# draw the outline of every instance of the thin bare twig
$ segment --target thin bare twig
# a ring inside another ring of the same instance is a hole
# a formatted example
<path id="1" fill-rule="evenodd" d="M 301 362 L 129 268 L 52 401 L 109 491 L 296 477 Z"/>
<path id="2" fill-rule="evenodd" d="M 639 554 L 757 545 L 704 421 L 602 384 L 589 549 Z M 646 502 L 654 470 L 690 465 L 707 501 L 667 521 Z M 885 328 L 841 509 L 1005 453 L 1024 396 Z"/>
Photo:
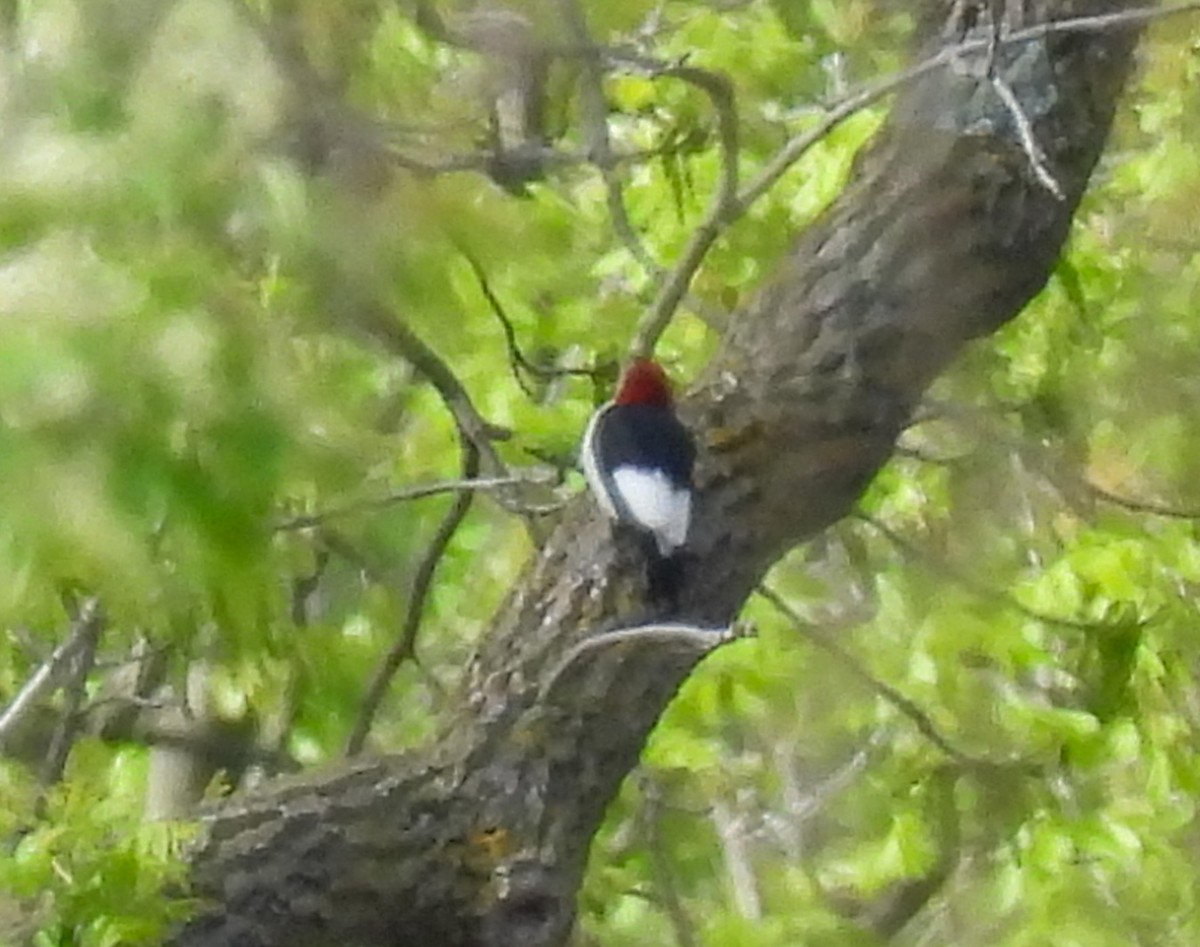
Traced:
<path id="1" fill-rule="evenodd" d="M 1130 511 L 1159 517 L 1188 520 L 1200 520 L 1200 508 L 1178 508 L 1162 503 L 1123 496 L 1112 492 L 1087 479 L 1081 479 L 1081 484 L 1098 499 L 1111 505 L 1118 506 Z"/>
<path id="2" fill-rule="evenodd" d="M 607 206 L 614 232 L 645 271 L 656 278 L 664 271 L 651 255 L 632 225 L 625 202 L 623 187 L 613 156 L 607 118 L 608 107 L 603 90 L 604 75 L 600 51 L 592 41 L 583 9 L 577 0 L 559 0 L 560 11 L 573 45 L 591 52 L 582 56 L 583 72 L 580 90 L 581 116 L 587 138 L 587 152 L 591 160 L 599 169 L 605 185 Z"/>
<path id="3" fill-rule="evenodd" d="M 533 377 L 541 379 L 551 379 L 567 376 L 596 377 L 597 368 L 545 367 L 534 362 L 527 357 L 518 343 L 514 326 L 497 295 L 494 291 L 482 266 L 474 256 L 460 245 L 459 250 L 471 268 L 481 292 L 502 327 L 510 364 L 514 377 L 524 393 L 531 399 L 535 399 L 535 393 L 522 375 L 522 371 Z"/>
<path id="4" fill-rule="evenodd" d="M 1015 123 L 1024 150 L 1037 181 L 1059 201 L 1066 201 L 1066 196 L 1061 186 L 1049 168 L 1047 156 L 1037 140 L 1030 121 L 1011 86 L 1000 75 L 992 75 L 990 80 L 994 89 Z"/>
<path id="5" fill-rule="evenodd" d="M 606 189 L 606 203 L 614 231 L 634 259 L 651 278 L 657 281 L 665 276 L 666 271 L 653 257 L 636 231 L 629 216 L 625 202 L 624 189 L 621 179 L 615 168 L 611 164 L 607 167 L 601 166 L 601 173 Z"/>
<path id="6" fill-rule="evenodd" d="M 613 630 L 586 638 L 576 643 L 552 669 L 539 689 L 539 702 L 548 703 L 556 685 L 581 658 L 594 652 L 632 640 L 652 642 L 686 644 L 702 655 L 747 634 L 735 625 L 716 628 L 707 628 L 681 623 L 655 623 Z"/>
<path id="7" fill-rule="evenodd" d="M 345 755 L 356 756 L 362 749 L 375 717 L 396 672 L 405 661 L 415 656 L 415 646 L 426 604 L 438 566 L 452 538 L 469 511 L 474 495 L 473 491 L 460 491 L 441 521 L 420 562 L 413 579 L 408 604 L 399 634 L 373 675 L 347 742 Z M 478 472 L 480 461 L 479 451 L 473 442 L 462 437 L 463 479 L 470 481 Z"/>
<path id="8" fill-rule="evenodd" d="M 495 478 L 509 475 L 491 442 L 507 433 L 486 422 L 479 413 L 462 383 L 444 361 L 414 332 L 377 304 L 355 305 L 352 301 L 347 308 L 354 323 L 407 361 L 433 385 L 457 425 L 461 441 L 463 481 L 474 481 L 482 469 Z M 403 662 L 415 656 L 415 643 L 436 569 L 451 539 L 469 510 L 475 494 L 470 490 L 459 490 L 430 543 L 415 574 L 406 613 L 398 636 L 370 682 L 357 718 L 347 742 L 346 755 L 356 755 L 361 750 L 374 719 L 394 675 Z M 519 499 L 500 487 L 497 495 L 507 507 L 519 509 Z"/>
<path id="9" fill-rule="evenodd" d="M 913 723 L 917 730 L 948 757 L 965 766 L 993 766 L 997 764 L 968 755 L 960 750 L 944 737 L 928 715 L 916 704 L 894 688 L 877 678 L 852 655 L 810 623 L 805 621 L 785 599 L 767 585 L 760 585 L 755 591 L 770 604 L 803 636 L 835 658 L 852 674 L 890 703 Z"/>
<path id="10" fill-rule="evenodd" d="M 716 798 L 710 810 L 710 817 L 717 834 L 730 883 L 735 907 L 742 918 L 753 921 L 761 920 L 762 906 L 757 881 L 746 844 L 744 817 L 722 799 Z"/>
<path id="11" fill-rule="evenodd" d="M 643 803 L 638 815 L 646 833 L 653 881 L 671 925 L 678 947 L 699 947 L 695 926 L 686 910 L 674 872 L 666 853 L 661 824 L 662 796 L 660 786 L 651 778 L 647 776 L 639 781 Z"/>
<path id="12" fill-rule="evenodd" d="M 435 388 L 459 429 L 479 453 L 479 468 L 486 476 L 497 478 L 511 476 L 492 443 L 512 436 L 510 432 L 486 421 L 478 411 L 464 385 L 436 352 L 406 325 L 378 304 L 349 301 L 345 308 L 351 322 L 415 368 Z M 496 499 L 506 510 L 521 515 L 528 514 L 515 487 L 496 486 Z"/>
<path id="13" fill-rule="evenodd" d="M 1030 619 L 1054 626 L 1085 632 L 1095 632 L 1104 628 L 1103 623 L 1085 621 L 1046 614 L 1025 605 L 1008 594 L 979 582 L 910 542 L 880 521 L 860 511 L 854 514 L 855 518 L 876 530 L 908 557 L 926 565 L 978 597 L 997 602 Z"/>
<path id="14" fill-rule="evenodd" d="M 400 320 L 379 305 L 355 305 L 348 307 L 350 317 L 357 326 L 414 367 L 437 391 L 459 428 L 480 452 L 481 469 L 489 476 L 507 476 L 507 470 L 494 448 L 493 441 L 508 438 L 509 432 L 486 421 L 478 411 L 462 383 L 448 366 L 425 341 Z"/>
<path id="15" fill-rule="evenodd" d="M 807 131 L 789 140 L 739 194 L 731 213 L 738 218 L 755 202 L 770 190 L 785 173 L 816 145 L 847 119 L 906 85 L 945 65 L 966 50 L 968 43 L 947 47 L 931 57 L 904 70 L 870 84 L 832 104 L 818 123 Z"/>
<path id="16" fill-rule="evenodd" d="M 520 473 L 495 477 L 480 477 L 469 480 L 459 479 L 433 482 L 395 490 L 381 497 L 359 500 L 313 513 L 296 516 L 277 522 L 273 528 L 277 531 L 294 531 L 323 525 L 331 520 L 378 510 L 395 504 L 453 492 L 484 491 L 530 484 L 540 485 L 553 483 L 557 475 L 552 471 L 537 468 Z"/>
<path id="17" fill-rule="evenodd" d="M 688 292 L 692 280 L 708 252 L 722 231 L 739 213 L 737 195 L 739 180 L 739 123 L 733 86 L 725 74 L 682 64 L 659 68 L 654 74 L 677 78 L 699 88 L 709 97 L 717 121 L 720 152 L 720 177 L 703 218 L 694 231 L 682 254 L 663 282 L 651 306 L 639 322 L 630 345 L 630 354 L 636 357 L 650 354 Z"/>
<path id="18" fill-rule="evenodd" d="M 518 386 L 530 401 L 536 401 L 535 390 L 526 378 L 522 371 L 535 375 L 535 368 L 525 356 L 517 341 L 514 327 L 498 297 L 494 293 L 484 271 L 473 255 L 461 250 L 474 274 L 482 294 L 502 327 L 511 373 Z"/>

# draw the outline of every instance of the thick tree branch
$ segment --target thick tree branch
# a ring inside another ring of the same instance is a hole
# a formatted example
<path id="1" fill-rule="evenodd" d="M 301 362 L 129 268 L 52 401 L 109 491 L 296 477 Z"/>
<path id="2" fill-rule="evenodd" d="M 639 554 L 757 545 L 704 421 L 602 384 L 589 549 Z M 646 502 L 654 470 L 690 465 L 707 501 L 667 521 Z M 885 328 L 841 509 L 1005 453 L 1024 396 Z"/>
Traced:
<path id="1" fill-rule="evenodd" d="M 726 626 L 781 554 L 847 514 L 886 457 L 929 384 L 969 342 L 1012 320 L 1050 274 L 1106 135 L 1138 34 L 1122 30 L 1046 35 L 1000 49 L 995 70 L 1013 90 L 1066 196 L 1060 202 L 1036 181 L 1013 122 L 986 77 L 935 68 L 901 92 L 887 124 L 864 154 L 843 194 L 799 240 L 774 277 L 738 315 L 717 355 L 680 408 L 702 445 L 691 561 L 677 619 L 700 626 Z M 413 757 L 379 759 L 232 803 L 214 814 L 194 868 L 195 891 L 207 905 L 176 941 L 189 947 L 351 943 L 366 947 L 402 942 L 461 947 L 556 947 L 566 939 L 591 837 L 661 712 L 703 654 L 693 643 L 639 638 L 593 651 L 569 693 L 557 686 L 553 703 L 538 699 L 546 673 L 581 642 L 610 630 L 663 620 L 647 603 L 637 548 L 613 530 L 588 499 L 568 508 L 497 616 L 464 677 L 461 713 L 435 743 Z M 1114 0 L 1028 0 L 1025 9 L 1041 18 L 1102 15 L 1122 9 Z"/>
<path id="2" fill-rule="evenodd" d="M 666 328 L 713 244 L 724 230 L 743 216 L 750 206 L 767 193 L 803 156 L 847 119 L 892 94 L 968 55 L 984 53 L 989 67 L 984 71 L 1019 130 L 1021 141 L 1038 181 L 1059 199 L 1065 199 L 1057 181 L 1046 165 L 1045 156 L 1018 98 L 1002 76 L 994 74 L 995 57 L 1001 48 L 1015 46 L 1060 33 L 1134 29 L 1149 21 L 1200 10 L 1200 2 L 1192 1 L 1159 8 L 1140 8 L 1104 15 L 1067 18 L 1033 26 L 1007 34 L 989 32 L 986 38 L 965 38 L 955 45 L 943 47 L 916 64 L 847 95 L 831 105 L 817 125 L 789 141 L 739 193 L 736 188 L 737 168 L 725 167 L 722 187 L 717 190 L 709 209 L 639 325 L 630 351 L 637 355 L 651 351 Z M 736 141 L 736 117 L 731 104 L 727 109 L 718 96 L 713 99 L 722 124 L 722 142 Z M 725 190 L 732 178 L 734 190 Z"/>
<path id="3" fill-rule="evenodd" d="M 1149 21 L 1200 11 L 1200 0 L 1159 7 L 1140 7 L 1102 15 L 1070 17 L 1038 23 L 1032 26 L 997 36 L 989 32 L 985 38 L 966 38 L 955 45 L 943 47 L 925 59 L 897 73 L 874 82 L 834 103 L 817 125 L 789 141 L 766 166 L 739 194 L 737 207 L 743 210 L 762 196 L 813 147 L 846 119 L 915 81 L 969 54 L 986 53 L 994 61 L 995 52 L 1002 46 L 1012 46 L 1064 33 L 1090 33 L 1139 28 Z"/>

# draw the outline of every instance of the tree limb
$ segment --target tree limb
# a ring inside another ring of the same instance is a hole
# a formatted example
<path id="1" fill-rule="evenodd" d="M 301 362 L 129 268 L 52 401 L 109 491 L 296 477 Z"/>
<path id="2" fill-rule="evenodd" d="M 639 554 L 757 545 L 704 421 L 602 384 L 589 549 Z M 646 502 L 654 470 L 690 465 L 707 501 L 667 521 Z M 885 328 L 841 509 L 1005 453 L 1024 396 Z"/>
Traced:
<path id="1" fill-rule="evenodd" d="M 935 68 L 902 91 L 884 128 L 860 158 L 843 195 L 800 237 L 773 277 L 738 314 L 721 348 L 679 409 L 702 447 L 688 570 L 675 620 L 702 626 L 726 626 L 781 554 L 846 515 L 886 458 L 929 384 L 967 344 L 1011 320 L 1048 279 L 1108 131 L 1138 35 L 1122 20 L 1116 30 L 1031 37 L 996 67 L 1017 96 L 1067 198 L 1060 202 L 1036 182 L 1016 132 L 985 78 Z M 570 505 L 499 611 L 464 675 L 460 713 L 436 740 L 416 754 L 368 761 L 233 802 L 213 813 L 194 862 L 193 885 L 205 906 L 175 940 L 186 947 L 417 943 L 456 947 L 559 947 L 567 937 L 591 838 L 659 715 L 703 655 L 698 649 L 638 639 L 596 651 L 552 703 L 538 699 L 545 675 L 579 643 L 611 629 L 664 621 L 648 602 L 637 545 L 614 533 L 590 499 Z M 1025 6 L 1041 18 L 1110 14 L 1115 0 L 1029 0 Z"/>
<path id="2" fill-rule="evenodd" d="M 720 168 L 718 184 L 711 197 L 703 219 L 694 231 L 678 262 L 670 270 L 649 310 L 638 324 L 630 345 L 630 355 L 635 357 L 649 355 L 688 292 L 692 279 L 710 248 L 724 228 L 737 215 L 736 202 L 739 177 L 739 124 L 733 87 L 727 76 L 714 71 L 678 64 L 657 69 L 657 74 L 678 78 L 701 89 L 709 97 L 717 120 Z"/>
<path id="3" fill-rule="evenodd" d="M 361 751 L 379 708 L 395 674 L 404 661 L 414 657 L 417 637 L 437 568 L 453 537 L 469 511 L 475 494 L 468 489 L 457 492 L 454 500 L 440 522 L 415 572 L 409 592 L 409 600 L 399 634 L 373 675 L 347 742 L 346 756 L 355 756 Z M 463 481 L 469 482 L 477 477 L 480 461 L 480 454 L 474 443 L 464 437 L 461 444 Z"/>
<path id="4" fill-rule="evenodd" d="M 396 489 L 383 496 L 348 502 L 312 513 L 290 517 L 277 522 L 274 527 L 277 531 L 294 531 L 320 526 L 331 520 L 376 511 L 396 504 L 443 494 L 485 491 L 527 485 L 550 485 L 556 475 L 547 468 L 533 468 L 523 472 L 502 476 L 437 481 Z"/>
<path id="5" fill-rule="evenodd" d="M 69 640 L 78 642 L 71 650 L 70 662 L 70 675 L 65 687 L 65 709 L 51 739 L 40 775 L 40 780 L 43 791 L 57 783 L 62 777 L 71 748 L 80 732 L 83 720 L 83 709 L 86 698 L 86 682 L 94 664 L 100 636 L 104 626 L 104 616 L 98 600 L 90 596 L 76 607 L 72 616 L 72 632 Z"/>
<path id="6" fill-rule="evenodd" d="M 68 636 L 37 669 L 20 689 L 0 715 L 0 749 L 4 748 L 6 743 L 24 722 L 33 709 L 39 705 L 60 682 L 65 669 L 69 667 L 94 633 L 93 622 L 77 621 L 72 622 Z"/>
<path id="7" fill-rule="evenodd" d="M 993 57 L 998 48 L 1018 45 L 1059 33 L 1135 29 L 1149 21 L 1200 10 L 1200 2 L 1194 1 L 1164 7 L 1134 9 L 1106 15 L 1070 18 L 1041 24 L 1007 34 L 991 34 L 985 39 L 964 39 L 956 45 L 943 47 L 923 61 L 850 94 L 832 105 L 818 124 L 787 143 L 742 191 L 725 192 L 729 176 L 736 180 L 736 169 L 730 172 L 727 164 L 722 186 L 715 194 L 710 208 L 637 329 L 631 348 L 632 355 L 649 353 L 669 323 L 709 250 L 724 229 L 744 215 L 750 206 L 770 190 L 787 171 L 840 124 L 871 105 L 968 54 L 984 51 Z M 1032 134 L 1031 124 L 1014 92 L 1000 76 L 990 76 L 993 86 L 1019 129 L 1022 142 L 1038 181 L 1059 199 L 1064 199 L 1056 180 L 1045 164 L 1045 154 Z M 728 108 L 715 93 L 713 99 L 719 119 L 733 115 L 731 99 Z M 732 141 L 736 144 L 736 118 L 722 120 L 722 142 L 733 129 Z"/>
<path id="8" fill-rule="evenodd" d="M 923 736 L 949 758 L 964 765 L 979 765 L 985 762 L 973 758 L 956 747 L 942 734 L 925 711 L 890 685 L 876 678 L 848 652 L 813 626 L 805 622 L 778 593 L 766 585 L 759 587 L 758 594 L 766 600 L 808 640 L 837 659 L 851 674 L 877 693 L 909 719 Z"/>

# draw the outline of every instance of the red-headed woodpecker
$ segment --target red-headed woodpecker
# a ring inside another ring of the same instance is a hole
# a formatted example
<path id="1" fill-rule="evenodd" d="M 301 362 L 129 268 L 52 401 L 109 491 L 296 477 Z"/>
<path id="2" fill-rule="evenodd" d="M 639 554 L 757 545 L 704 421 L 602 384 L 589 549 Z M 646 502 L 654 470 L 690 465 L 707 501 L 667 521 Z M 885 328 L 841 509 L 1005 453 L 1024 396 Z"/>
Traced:
<path id="1" fill-rule="evenodd" d="M 584 434 L 581 455 L 587 481 L 603 511 L 618 522 L 634 527 L 642 537 L 648 558 L 648 579 L 652 598 L 674 601 L 682 575 L 680 553 L 688 537 L 692 502 L 691 476 L 696 453 L 692 437 L 674 413 L 670 386 L 662 366 L 647 358 L 635 359 L 623 374 L 614 399 L 596 410 Z"/>

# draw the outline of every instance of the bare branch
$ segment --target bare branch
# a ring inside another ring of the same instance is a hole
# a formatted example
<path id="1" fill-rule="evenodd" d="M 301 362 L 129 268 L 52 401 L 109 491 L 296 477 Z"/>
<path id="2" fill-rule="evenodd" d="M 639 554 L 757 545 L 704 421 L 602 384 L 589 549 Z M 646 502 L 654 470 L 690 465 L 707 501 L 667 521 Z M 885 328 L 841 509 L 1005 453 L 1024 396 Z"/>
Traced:
<path id="1" fill-rule="evenodd" d="M 535 398 L 535 393 L 522 375 L 522 371 L 535 378 L 550 379 L 566 376 L 580 376 L 595 379 L 600 369 L 595 367 L 587 368 L 545 367 L 534 362 L 525 355 L 518 342 L 513 324 L 498 297 L 492 288 L 483 267 L 473 255 L 460 245 L 459 250 L 470 266 L 482 293 L 500 324 L 504 335 L 511 369 L 515 379 L 522 390 L 531 400 Z"/>
<path id="2" fill-rule="evenodd" d="M 1104 502 L 1130 511 L 1159 517 L 1189 520 L 1200 520 L 1200 508 L 1180 508 L 1158 502 L 1122 496 L 1112 492 L 1088 480 L 1081 480 L 1082 485 L 1097 498 Z"/>
<path id="3" fill-rule="evenodd" d="M 1064 191 L 1047 165 L 1045 153 L 1037 141 L 1029 119 L 1011 87 L 1000 75 L 991 75 L 992 86 L 1010 114 L 1017 128 L 1025 152 L 1035 176 L 1039 183 L 1058 200 L 1062 201 L 1066 199 Z"/>
<path id="4" fill-rule="evenodd" d="M 508 438 L 509 432 L 486 421 L 478 411 L 462 383 L 436 352 L 405 324 L 379 305 L 369 305 L 351 307 L 348 313 L 354 324 L 414 367 L 436 389 L 459 428 L 480 453 L 481 468 L 490 476 L 506 476 L 506 468 L 493 447 L 493 441 Z"/>
<path id="5" fill-rule="evenodd" d="M 761 920 L 762 908 L 757 882 L 747 849 L 745 837 L 745 818 L 722 799 L 717 798 L 710 809 L 710 818 L 717 833 L 726 869 L 729 876 L 735 906 L 740 916 L 748 920 Z"/>
<path id="6" fill-rule="evenodd" d="M 556 473 L 546 468 L 531 468 L 524 471 L 504 476 L 438 481 L 395 490 L 381 497 L 358 500 L 313 513 L 296 516 L 277 522 L 273 528 L 277 531 L 294 531 L 323 525 L 331 520 L 379 510 L 395 504 L 453 492 L 484 491 L 526 485 L 548 485 L 556 481 Z"/>
<path id="7" fill-rule="evenodd" d="M 985 599 L 999 603 L 1030 619 L 1063 628 L 1092 633 L 1104 629 L 1103 623 L 1084 621 L 1046 614 L 1026 606 L 1008 594 L 979 582 L 910 542 L 877 519 L 859 511 L 854 517 L 875 529 L 912 560 L 923 563 L 973 594 Z"/>
<path id="8" fill-rule="evenodd" d="M 473 491 L 459 491 L 440 523 L 416 570 L 410 591 L 408 604 L 399 635 L 378 667 L 368 687 L 354 725 L 347 741 L 346 756 L 354 756 L 361 752 L 375 717 L 395 674 L 404 661 L 414 657 L 416 640 L 437 568 L 452 538 L 469 511 L 474 495 Z M 462 463 L 464 480 L 473 480 L 479 471 L 480 455 L 475 443 L 463 436 L 462 441 Z"/>
<path id="9" fill-rule="evenodd" d="M 552 669 L 540 687 L 538 701 L 550 704 L 555 687 L 569 670 L 583 657 L 596 651 L 632 641 L 661 644 L 682 644 L 702 654 L 708 653 L 720 646 L 749 635 L 749 630 L 734 625 L 717 628 L 705 628 L 682 623 L 655 623 L 608 631 L 582 640 L 569 650 Z"/>
<path id="10" fill-rule="evenodd" d="M 804 637 L 837 659 L 847 670 L 890 703 L 913 723 L 917 730 L 948 757 L 967 767 L 993 767 L 997 764 L 966 754 L 953 745 L 939 730 L 924 710 L 894 688 L 877 678 L 852 655 L 810 623 L 805 621 L 782 596 L 766 585 L 760 585 L 756 593 L 770 603 Z"/>
<path id="11" fill-rule="evenodd" d="M 64 671 L 75 659 L 92 631 L 87 623 L 73 622 L 67 639 L 57 646 L 22 687 L 0 715 L 0 747 L 4 746 L 13 733 L 21 726 L 27 714 L 40 703 L 58 686 Z"/>
<path id="12" fill-rule="evenodd" d="M 79 643 L 73 654 L 70 678 L 66 685 L 66 703 L 63 715 L 50 743 L 40 779 L 43 789 L 53 786 L 61 779 L 70 751 L 82 728 L 87 678 L 93 667 L 100 636 L 104 625 L 104 615 L 97 598 L 89 597 L 79 604 L 72 618 L 72 639 L 77 638 Z"/>
<path id="13" fill-rule="evenodd" d="M 665 276 L 666 271 L 653 257 L 636 231 L 629 217 L 625 202 L 623 185 L 615 167 L 610 163 L 606 166 L 602 165 L 600 169 L 606 188 L 606 202 L 614 231 L 632 256 L 647 274 L 657 281 Z"/>
<path id="14" fill-rule="evenodd" d="M 1124 28 L 1136 28 L 1150 21 L 1200 10 L 1200 0 L 1192 0 L 1171 6 L 1137 8 L 1104 15 L 1073 18 L 1045 22 L 1000 36 L 968 40 L 942 48 L 932 56 L 910 67 L 875 82 L 833 104 L 822 120 L 811 129 L 788 142 L 739 195 L 731 214 L 736 218 L 769 190 L 784 173 L 836 127 L 853 115 L 906 85 L 958 59 L 967 53 L 1021 44 L 1054 34 L 1072 32 L 1101 32 Z"/>
<path id="15" fill-rule="evenodd" d="M 354 298 L 348 285 L 342 285 L 341 309 L 349 322 L 407 361 L 436 389 L 457 426 L 460 436 L 465 481 L 474 481 L 482 469 L 491 477 L 508 477 L 507 469 L 494 448 L 493 441 L 508 436 L 508 432 L 490 424 L 480 415 L 463 384 L 445 362 L 414 332 L 377 302 Z M 439 563 L 450 541 L 467 513 L 474 498 L 474 491 L 460 489 L 429 545 L 415 574 L 406 613 L 397 638 L 379 666 L 367 688 L 360 711 L 347 742 L 346 753 L 352 756 L 361 751 L 375 716 L 395 673 L 404 661 L 413 657 L 426 601 Z M 498 498 L 505 508 L 522 513 L 519 499 L 508 488 L 498 487 Z"/>
<path id="16" fill-rule="evenodd" d="M 536 400 L 535 391 L 522 372 L 535 373 L 535 368 L 526 358 L 517 341 L 514 327 L 498 297 L 494 293 L 484 271 L 473 255 L 461 250 L 475 276 L 481 292 L 500 324 L 503 331 L 511 374 L 523 393 L 532 401 Z"/>
<path id="17" fill-rule="evenodd" d="M 965 53 L 1024 43 L 1056 33 L 1101 31 L 1136 27 L 1150 20 L 1200 10 L 1200 0 L 1168 7 L 1127 10 L 1120 13 L 1047 22 L 1002 36 L 969 40 L 943 48 L 924 61 L 874 83 L 834 104 L 817 126 L 788 142 L 753 180 L 738 194 L 737 189 L 737 121 L 732 89 L 723 75 L 686 66 L 660 68 L 659 74 L 676 76 L 703 88 L 713 102 L 720 129 L 723 176 L 707 212 L 636 331 L 630 347 L 632 355 L 649 354 L 673 316 L 704 259 L 724 228 L 736 221 L 806 153 L 846 119 L 902 87 L 958 59 Z M 1014 120 L 1039 182 L 1061 199 L 1061 188 L 1046 166 L 1045 157 L 1011 88 L 996 89 L 1011 112 L 1015 103 Z"/>
<path id="18" fill-rule="evenodd" d="M 739 179 L 739 124 L 733 87 L 726 75 L 713 71 L 679 64 L 660 68 L 652 74 L 678 78 L 701 89 L 709 97 L 717 120 L 720 151 L 720 178 L 704 216 L 675 265 L 661 286 L 655 299 L 640 321 L 630 345 L 630 355 L 649 355 L 688 292 L 692 280 L 711 247 L 722 231 L 738 214 L 737 190 Z"/>
<path id="19" fill-rule="evenodd" d="M 662 801 L 661 788 L 650 776 L 639 781 L 643 804 L 637 816 L 646 833 L 652 878 L 672 927 L 678 947 L 700 947 L 694 925 L 688 914 L 679 891 L 674 871 L 667 857 L 662 831 L 661 820 Z"/>
<path id="20" fill-rule="evenodd" d="M 586 137 L 588 158 L 599 167 L 606 189 L 606 200 L 614 232 L 646 272 L 656 277 L 664 271 L 650 254 L 631 223 L 625 203 L 623 188 L 613 157 L 607 119 L 608 108 L 603 89 L 603 72 L 599 50 L 592 41 L 587 25 L 586 15 L 577 0 L 559 0 L 560 13 L 566 25 L 571 42 L 581 50 L 587 51 L 582 55 L 583 73 L 580 90 L 582 121 Z"/>

